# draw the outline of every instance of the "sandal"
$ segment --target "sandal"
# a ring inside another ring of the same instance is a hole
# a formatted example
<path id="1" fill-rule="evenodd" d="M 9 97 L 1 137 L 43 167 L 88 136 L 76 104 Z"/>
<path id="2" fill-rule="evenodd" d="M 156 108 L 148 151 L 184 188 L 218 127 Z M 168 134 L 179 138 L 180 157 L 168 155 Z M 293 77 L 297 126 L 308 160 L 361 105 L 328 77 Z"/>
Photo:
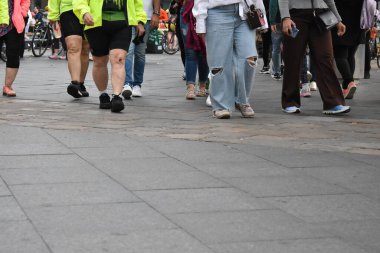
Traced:
<path id="1" fill-rule="evenodd" d="M 3 96 L 11 97 L 15 97 L 16 95 L 15 91 L 11 88 L 13 87 L 8 86 L 4 86 L 3 89 Z"/>

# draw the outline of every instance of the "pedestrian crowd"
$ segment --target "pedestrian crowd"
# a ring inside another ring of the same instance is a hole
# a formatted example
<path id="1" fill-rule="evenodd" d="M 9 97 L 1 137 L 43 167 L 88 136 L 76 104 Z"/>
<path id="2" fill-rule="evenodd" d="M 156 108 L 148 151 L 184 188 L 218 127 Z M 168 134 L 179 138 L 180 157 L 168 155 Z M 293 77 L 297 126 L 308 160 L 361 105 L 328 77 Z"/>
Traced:
<path id="1" fill-rule="evenodd" d="M 207 97 L 207 104 L 212 106 L 213 117 L 220 119 L 230 118 L 232 111 L 238 110 L 245 119 L 254 117 L 254 111 L 249 101 L 256 73 L 270 74 L 273 79 L 282 81 L 281 103 L 283 112 L 291 114 L 301 112 L 301 98 L 312 96 L 311 91 L 319 91 L 323 104 L 323 113 L 329 115 L 348 113 L 352 109 L 346 105 L 346 99 L 352 99 L 358 87 L 358 81 L 354 79 L 355 65 L 355 55 L 360 44 L 368 43 L 370 30 L 374 31 L 378 15 L 377 0 L 191 0 L 172 0 L 169 11 L 176 18 L 170 19 L 162 8 L 160 0 L 49 0 L 47 18 L 53 24 L 59 24 L 60 32 L 67 51 L 67 63 L 70 76 L 70 83 L 67 87 L 67 93 L 75 98 L 89 97 L 84 81 L 89 67 L 90 51 L 93 59 L 92 76 L 99 93 L 99 108 L 119 112 L 125 108 L 123 98 L 141 97 L 145 65 L 145 58 L 148 35 L 159 26 L 173 20 L 175 27 L 168 27 L 176 32 L 184 69 L 183 78 L 186 82 L 185 98 L 192 101 L 198 97 Z M 30 0 L 0 0 L 0 40 L 6 42 L 6 54 L 7 58 L 3 91 L 4 96 L 12 97 L 16 96 L 13 86 L 20 64 L 20 54 L 25 27 L 29 27 L 28 12 L 30 17 Z M 257 71 L 258 62 L 257 37 L 261 37 L 262 45 L 263 69 Z M 370 57 L 366 57 L 365 78 L 370 78 Z M 107 93 L 109 77 L 112 88 L 112 94 Z M 57 45 L 51 58 L 56 59 Z M 342 82 L 337 78 L 337 71 L 342 76 Z M 38 12 L 35 8 L 33 12 L 38 19 Z M 107 66 L 109 62 L 111 66 L 109 75 Z"/>

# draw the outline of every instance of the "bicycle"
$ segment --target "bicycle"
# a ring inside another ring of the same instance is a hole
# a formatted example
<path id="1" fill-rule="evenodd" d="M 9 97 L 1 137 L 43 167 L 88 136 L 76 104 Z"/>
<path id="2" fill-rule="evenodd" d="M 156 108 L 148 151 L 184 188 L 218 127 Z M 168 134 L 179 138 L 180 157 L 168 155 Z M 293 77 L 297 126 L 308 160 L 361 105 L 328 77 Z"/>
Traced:
<path id="1" fill-rule="evenodd" d="M 162 40 L 162 47 L 164 52 L 170 55 L 172 55 L 179 51 L 179 45 L 177 36 L 175 30 L 175 25 L 176 25 L 175 21 L 175 17 L 171 17 L 168 22 L 164 22 L 165 24 L 166 29 L 160 29 L 163 31 Z"/>

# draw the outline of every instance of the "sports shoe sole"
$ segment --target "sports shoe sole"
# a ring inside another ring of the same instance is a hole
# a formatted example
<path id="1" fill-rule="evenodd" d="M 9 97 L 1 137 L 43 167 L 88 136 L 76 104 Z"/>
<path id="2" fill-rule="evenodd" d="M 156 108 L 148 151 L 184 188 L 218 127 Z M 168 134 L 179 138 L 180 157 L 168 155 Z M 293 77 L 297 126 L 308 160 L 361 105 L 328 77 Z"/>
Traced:
<path id="1" fill-rule="evenodd" d="M 328 115 L 335 115 L 342 114 L 350 112 L 351 108 L 348 108 L 348 109 L 337 111 L 331 111 L 327 110 L 323 111 L 323 114 Z"/>
<path id="2" fill-rule="evenodd" d="M 67 88 L 67 93 L 73 97 L 75 98 L 79 98 L 83 96 L 83 95 L 78 88 L 73 85 L 69 85 Z"/>
<path id="3" fill-rule="evenodd" d="M 124 99 L 128 100 L 131 99 L 132 95 L 132 91 L 130 90 L 125 90 L 122 92 L 122 97 L 123 95 Z"/>
<path id="4" fill-rule="evenodd" d="M 284 109 L 282 109 L 283 112 L 289 114 L 297 114 L 301 112 L 301 110 L 299 109 L 294 110 L 296 111 L 287 111 Z"/>
<path id="5" fill-rule="evenodd" d="M 346 93 L 345 99 L 352 99 L 354 95 L 354 94 L 356 91 L 357 87 L 353 86 L 355 87 L 351 87 L 351 88 L 348 93 L 347 95 Z"/>

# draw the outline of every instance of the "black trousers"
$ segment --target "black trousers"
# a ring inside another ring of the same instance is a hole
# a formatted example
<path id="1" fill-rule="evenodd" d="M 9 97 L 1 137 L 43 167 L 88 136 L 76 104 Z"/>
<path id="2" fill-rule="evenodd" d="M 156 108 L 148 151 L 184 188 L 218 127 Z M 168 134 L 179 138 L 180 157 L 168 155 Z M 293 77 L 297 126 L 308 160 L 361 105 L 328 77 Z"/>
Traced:
<path id="1" fill-rule="evenodd" d="M 358 46 L 359 45 L 350 46 L 338 45 L 334 45 L 334 56 L 337 67 L 343 79 L 342 88 L 346 89 L 349 83 L 353 81 L 354 81 L 353 74 L 354 76 L 355 66 L 355 54 L 357 50 Z"/>

